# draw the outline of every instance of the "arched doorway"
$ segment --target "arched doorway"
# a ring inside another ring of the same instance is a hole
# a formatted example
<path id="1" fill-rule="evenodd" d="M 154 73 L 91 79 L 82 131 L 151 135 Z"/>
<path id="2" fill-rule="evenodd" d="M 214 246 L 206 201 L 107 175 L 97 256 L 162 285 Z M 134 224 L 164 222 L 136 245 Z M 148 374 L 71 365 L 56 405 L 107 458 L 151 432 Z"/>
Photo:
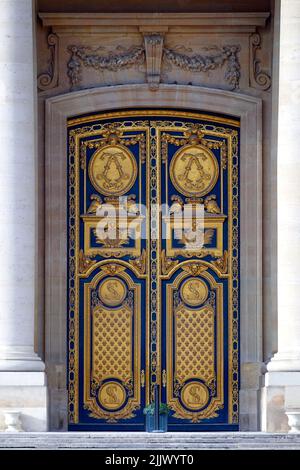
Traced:
<path id="1" fill-rule="evenodd" d="M 69 346 L 63 345 L 62 331 L 58 341 L 50 337 L 49 366 L 54 358 L 55 341 L 59 347 L 60 371 L 64 370 L 64 360 L 69 352 L 68 366 L 69 416 L 70 429 L 143 430 L 144 426 L 143 408 L 153 401 L 155 386 L 159 385 L 160 402 L 170 405 L 169 430 L 238 429 L 239 413 L 238 356 L 240 347 L 243 376 L 243 362 L 259 370 L 260 352 L 253 340 L 259 329 L 260 306 L 250 301 L 254 294 L 259 300 L 260 270 L 254 283 L 249 286 L 246 281 L 259 263 L 257 256 L 249 257 L 252 247 L 258 256 L 260 244 L 259 237 L 254 240 L 253 247 L 248 246 L 247 230 L 260 223 L 258 191 L 248 200 L 249 186 L 244 184 L 247 170 L 248 179 L 256 175 L 253 184 L 260 190 L 258 128 L 259 100 L 232 94 L 190 87 L 163 86 L 159 92 L 151 93 L 144 85 L 116 87 L 105 95 L 103 89 L 70 94 L 48 100 L 48 161 L 50 168 L 48 175 L 48 203 L 59 196 L 52 191 L 58 181 L 53 180 L 55 166 L 59 168 L 60 194 L 69 194 L 68 204 L 58 209 L 61 216 L 69 211 L 69 226 L 59 216 L 61 227 L 68 226 L 69 251 L 60 242 L 60 249 L 66 262 L 69 258 L 68 291 L 60 286 L 60 295 L 55 299 L 55 281 L 50 275 L 51 295 L 48 305 L 65 305 L 68 298 L 68 324 Z M 125 210 L 135 229 L 142 223 L 138 204 L 184 204 L 203 206 L 204 234 L 207 239 L 200 251 L 187 250 L 187 240 L 175 239 L 176 224 L 172 218 L 167 221 L 155 211 L 145 215 L 147 235 L 144 240 L 124 241 L 120 237 L 111 244 L 98 237 L 94 209 L 107 202 L 114 205 L 120 196 L 129 196 Z M 61 150 L 69 124 L 69 168 L 62 160 Z M 241 284 L 241 341 L 238 340 L 238 293 Z M 257 413 L 254 409 L 243 409 L 243 395 L 251 393 L 251 389 L 240 393 L 242 414 L 249 415 Z M 239 163 L 241 176 L 241 225 L 238 221 Z M 226 102 L 231 104 L 231 117 L 219 116 Z M 238 239 L 239 225 L 241 234 L 241 274 L 239 280 L 239 256 Z M 49 241 L 55 244 L 58 226 L 52 225 Z M 94 112 L 118 107 L 117 111 L 96 116 Z M 55 128 L 62 136 L 55 142 L 50 138 Z M 60 403 L 66 405 L 66 388 L 62 387 Z M 172 232 L 168 240 L 161 236 L 164 227 Z M 68 279 L 65 267 L 61 266 L 62 281 Z M 204 112 L 183 112 L 177 108 L 196 109 Z M 64 332 L 63 320 L 67 321 L 66 315 L 62 313 L 59 319 Z M 122 111 L 122 106 L 138 108 L 138 110 Z M 158 231 L 156 240 L 150 235 L 151 229 Z M 252 334 L 244 328 L 252 323 Z M 91 115 L 74 118 L 83 112 Z M 60 408 L 65 421 L 66 409 Z M 111 341 L 105 341 L 109 329 Z M 199 178 L 199 172 L 205 173 L 205 178 Z M 68 183 L 62 179 L 68 173 Z M 114 302 L 113 294 L 120 297 Z M 60 162 L 53 160 L 58 154 Z M 241 139 L 238 132 L 241 124 Z"/>

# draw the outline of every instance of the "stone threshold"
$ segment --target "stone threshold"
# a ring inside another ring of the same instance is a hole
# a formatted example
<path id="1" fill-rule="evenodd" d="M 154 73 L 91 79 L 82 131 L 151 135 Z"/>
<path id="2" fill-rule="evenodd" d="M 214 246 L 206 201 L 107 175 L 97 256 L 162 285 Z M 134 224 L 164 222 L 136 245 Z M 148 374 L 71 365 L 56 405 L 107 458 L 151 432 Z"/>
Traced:
<path id="1" fill-rule="evenodd" d="M 251 432 L 215 432 L 191 433 L 187 432 L 169 433 L 115 432 L 57 432 L 33 433 L 29 432 L 9 433 L 1 432 L 0 437 L 0 449 L 88 449 L 129 450 L 147 449 L 152 450 L 185 450 L 209 449 L 222 450 L 226 449 L 235 450 L 248 449 L 253 450 L 300 449 L 300 434 Z"/>

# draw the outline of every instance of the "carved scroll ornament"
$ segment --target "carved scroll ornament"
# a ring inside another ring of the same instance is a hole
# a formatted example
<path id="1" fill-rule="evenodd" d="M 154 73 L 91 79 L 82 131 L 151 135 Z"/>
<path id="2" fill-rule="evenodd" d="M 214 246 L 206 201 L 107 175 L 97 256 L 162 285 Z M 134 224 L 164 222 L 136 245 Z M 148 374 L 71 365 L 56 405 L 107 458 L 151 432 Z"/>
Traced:
<path id="1" fill-rule="evenodd" d="M 41 91 L 45 91 L 53 88 L 58 85 L 58 48 L 59 40 L 56 35 L 51 33 L 48 37 L 48 44 L 51 56 L 50 58 L 48 71 L 41 74 L 38 77 L 37 83 L 38 87 Z"/>
<path id="2" fill-rule="evenodd" d="M 250 38 L 250 55 L 251 53 L 250 59 L 251 63 L 250 64 L 250 75 L 251 83 L 255 83 L 260 89 L 266 91 L 271 87 L 271 78 L 266 72 L 262 70 L 260 60 L 257 59 L 256 54 L 257 50 L 261 49 L 261 38 L 259 33 L 254 33 Z"/>

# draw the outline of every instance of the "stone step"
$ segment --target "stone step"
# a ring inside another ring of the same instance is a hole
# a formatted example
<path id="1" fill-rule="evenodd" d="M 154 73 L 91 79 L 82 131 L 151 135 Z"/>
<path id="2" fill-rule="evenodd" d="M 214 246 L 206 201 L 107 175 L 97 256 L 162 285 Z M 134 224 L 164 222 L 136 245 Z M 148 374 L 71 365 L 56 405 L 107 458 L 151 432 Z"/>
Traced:
<path id="1" fill-rule="evenodd" d="M 0 433 L 0 449 L 86 449 L 133 450 L 138 449 L 161 450 L 176 449 L 181 450 L 188 449 L 192 450 L 203 449 L 258 449 L 291 449 L 300 449 L 300 434 L 272 433 L 265 433 L 259 432 L 253 433 L 249 432 L 245 433 L 241 432 L 231 433 L 218 432 L 210 433 L 152 433 L 130 432 L 126 433 L 114 432 L 105 432 L 101 433 L 91 432 L 50 432 L 48 433 Z"/>

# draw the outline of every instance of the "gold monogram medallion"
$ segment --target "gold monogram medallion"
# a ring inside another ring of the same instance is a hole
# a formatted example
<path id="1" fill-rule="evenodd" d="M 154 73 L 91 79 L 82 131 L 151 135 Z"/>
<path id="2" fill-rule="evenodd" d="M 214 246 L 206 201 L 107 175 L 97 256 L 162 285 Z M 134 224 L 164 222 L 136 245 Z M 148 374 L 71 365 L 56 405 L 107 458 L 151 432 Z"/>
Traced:
<path id="1" fill-rule="evenodd" d="M 137 163 L 132 153 L 126 148 L 120 145 L 109 146 L 105 146 L 96 151 L 91 160 L 89 166 L 89 176 L 93 185 L 101 194 L 109 196 L 109 195 L 120 196 L 125 194 L 133 185 L 137 176 Z"/>
<path id="2" fill-rule="evenodd" d="M 99 401 L 101 405 L 105 408 L 109 410 L 115 410 L 119 408 L 124 404 L 126 397 L 126 393 L 124 387 L 119 383 L 114 381 L 110 381 L 105 383 L 100 389 L 98 395 Z"/>
<path id="3" fill-rule="evenodd" d="M 215 185 L 218 179 L 219 169 L 217 160 L 212 151 L 201 145 L 189 145 L 191 146 L 186 146 L 177 151 L 173 157 L 170 164 L 170 178 L 175 188 L 181 193 L 187 196 L 202 196 L 210 192 Z"/>
<path id="4" fill-rule="evenodd" d="M 191 306 L 196 306 L 201 304 L 207 299 L 208 293 L 208 289 L 205 283 L 201 279 L 197 278 L 190 278 L 184 282 L 181 288 L 181 297 L 185 303 Z"/>
<path id="5" fill-rule="evenodd" d="M 184 386 L 181 392 L 181 399 L 184 405 L 188 408 L 194 410 L 200 409 L 207 404 L 209 397 L 208 391 L 206 387 L 202 383 L 196 382 L 190 382 Z"/>
<path id="6" fill-rule="evenodd" d="M 98 291 L 100 299 L 103 303 L 109 306 L 114 306 L 118 305 L 122 303 L 126 295 L 127 289 L 124 283 L 118 278 L 113 277 L 103 281 L 100 285 Z"/>

